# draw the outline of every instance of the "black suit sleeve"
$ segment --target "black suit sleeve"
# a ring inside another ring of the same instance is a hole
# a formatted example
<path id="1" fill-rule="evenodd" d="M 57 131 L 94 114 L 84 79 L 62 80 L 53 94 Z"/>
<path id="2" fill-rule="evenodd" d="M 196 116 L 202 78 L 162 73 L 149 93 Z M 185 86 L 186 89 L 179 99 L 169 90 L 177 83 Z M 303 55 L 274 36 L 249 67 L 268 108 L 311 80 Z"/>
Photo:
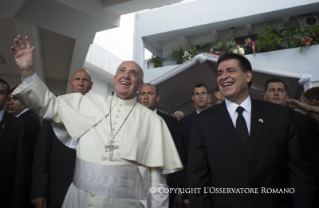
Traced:
<path id="1" fill-rule="evenodd" d="M 316 121 L 308 116 L 305 116 L 306 119 L 303 119 L 300 126 L 300 139 L 301 139 L 307 153 L 307 155 L 311 164 L 312 169 L 317 187 L 319 189 L 319 125 Z M 319 190 L 318 189 L 317 192 L 317 197 L 316 197 L 319 201 Z"/>
<path id="2" fill-rule="evenodd" d="M 178 188 L 186 188 L 186 166 L 184 149 L 183 144 L 180 133 L 177 119 L 176 121 L 173 122 L 172 127 L 172 136 L 181 161 L 184 168 L 184 169 L 175 173 L 174 176 L 175 181 L 177 189 Z"/>
<path id="3" fill-rule="evenodd" d="M 19 118 L 24 120 L 26 121 L 28 126 L 30 129 L 30 136 L 32 140 L 33 144 L 33 148 L 35 147 L 39 132 L 41 127 L 40 122 L 38 117 L 35 113 L 30 110 L 26 111 L 26 112 L 19 116 Z"/>
<path id="4" fill-rule="evenodd" d="M 16 131 L 18 131 L 17 137 L 16 155 L 14 175 L 14 182 L 12 188 L 11 208 L 19 208 L 28 206 L 30 204 L 29 200 L 30 188 L 31 179 L 32 153 L 33 148 L 31 139 L 27 136 L 31 133 L 27 126 L 26 122 L 18 120 L 12 125 L 16 125 Z"/>
<path id="5" fill-rule="evenodd" d="M 34 153 L 34 158 L 32 170 L 32 180 L 31 195 L 31 199 L 43 197 L 47 197 L 48 193 L 49 170 L 49 160 L 50 156 L 53 132 L 52 130 L 51 123 L 48 121 L 44 120 L 37 141 Z"/>
<path id="6" fill-rule="evenodd" d="M 314 183 L 314 178 L 311 169 L 309 161 L 307 161 L 307 157 L 300 140 L 295 132 L 291 116 L 288 110 L 286 111 L 287 119 L 286 125 L 287 133 L 287 160 L 289 171 L 289 175 L 290 183 L 291 187 L 295 189 L 295 193 L 291 195 L 293 207 L 315 207 L 315 199 L 316 187 Z"/>
<path id="7" fill-rule="evenodd" d="M 204 140 L 199 123 L 195 116 L 193 123 L 190 139 L 189 149 L 188 166 L 188 186 L 191 188 L 200 188 L 200 190 L 193 194 L 189 194 L 189 198 L 191 203 L 190 205 L 195 207 L 208 208 L 212 207 L 210 194 L 204 194 L 204 187 L 209 187 L 211 183 L 210 182 L 210 172 L 207 155 L 207 150 L 205 145 Z"/>
<path id="8" fill-rule="evenodd" d="M 179 126 L 180 134 L 181 138 L 183 147 L 184 157 L 187 164 L 188 145 L 188 139 L 185 134 L 188 134 L 184 131 L 184 127 L 185 125 L 183 119 L 179 122 Z"/>

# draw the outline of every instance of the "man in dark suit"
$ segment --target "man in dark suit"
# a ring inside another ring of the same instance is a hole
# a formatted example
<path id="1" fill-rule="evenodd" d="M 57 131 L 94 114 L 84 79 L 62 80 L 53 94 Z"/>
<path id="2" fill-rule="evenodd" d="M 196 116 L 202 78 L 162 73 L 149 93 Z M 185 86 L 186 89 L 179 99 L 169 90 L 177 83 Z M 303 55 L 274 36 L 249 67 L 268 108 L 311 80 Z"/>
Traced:
<path id="1" fill-rule="evenodd" d="M 202 208 L 220 208 L 224 207 L 231 208 L 249 208 L 262 207 L 267 208 L 282 207 L 316 207 L 314 194 L 316 190 L 309 163 L 304 160 L 305 153 L 301 150 L 301 146 L 294 129 L 288 109 L 272 103 L 251 99 L 249 95 L 249 89 L 252 79 L 252 68 L 250 62 L 243 56 L 236 54 L 225 54 L 219 58 L 217 63 L 218 69 L 217 83 L 221 92 L 225 98 L 224 102 L 209 109 L 194 118 L 190 142 L 188 172 L 189 170 L 189 187 L 201 189 L 194 194 L 190 194 L 190 204 Z"/>
<path id="2" fill-rule="evenodd" d="M 61 207 L 62 204 L 67 191 L 72 181 L 74 171 L 76 152 L 75 150 L 67 147 L 61 142 L 58 139 L 53 131 L 51 122 L 44 120 L 40 131 L 39 136 L 35 150 L 32 174 L 32 181 L 31 198 L 36 208 L 46 207 L 50 208 Z"/>
<path id="3" fill-rule="evenodd" d="M 169 129 L 180 157 L 182 163 L 185 168 L 185 163 L 182 141 L 180 135 L 177 119 L 173 117 L 163 113 L 156 109 L 156 105 L 160 99 L 157 87 L 151 84 L 147 83 L 143 85 L 140 91 L 139 98 L 139 102 L 162 117 Z M 181 188 L 181 189 L 186 187 L 185 169 L 183 170 L 169 175 L 167 179 L 167 183 L 170 188 Z M 169 207 L 172 208 L 172 207 L 181 208 L 183 207 L 182 197 L 181 194 L 170 193 L 169 198 Z"/>
<path id="4" fill-rule="evenodd" d="M 184 146 L 184 148 L 186 163 L 188 159 L 188 153 L 189 141 L 191 130 L 192 125 L 194 117 L 200 113 L 208 108 L 208 91 L 206 85 L 199 83 L 194 87 L 193 92 L 192 99 L 194 102 L 195 107 L 195 111 L 181 119 L 179 123 L 182 139 Z"/>
<path id="5" fill-rule="evenodd" d="M 315 120 L 309 116 L 298 112 L 291 108 L 288 108 L 290 113 L 292 117 L 292 120 L 294 124 L 295 130 L 303 145 L 306 151 L 309 160 L 311 164 L 312 169 L 317 187 L 319 187 L 319 131 L 319 126 Z M 266 81 L 265 87 L 265 91 L 264 100 L 270 102 L 275 103 L 286 107 L 288 96 L 286 83 L 280 79 L 270 79 Z M 317 199 L 319 199 L 319 191 L 317 191 Z"/>
<path id="6" fill-rule="evenodd" d="M 200 83 L 196 85 L 195 86 L 193 90 L 192 100 L 194 101 L 195 111 L 192 113 L 186 116 L 182 119 L 180 120 L 179 124 L 182 140 L 184 146 L 184 150 L 186 163 L 186 167 L 187 169 L 188 157 L 188 151 L 189 147 L 190 135 L 194 118 L 196 116 L 200 113 L 208 108 L 208 90 L 205 84 L 201 83 Z M 188 193 L 183 195 L 183 200 L 185 204 L 189 205 Z M 188 173 L 186 170 L 186 182 Z"/>
<path id="7" fill-rule="evenodd" d="M 4 107 L 8 98 L 10 91 L 9 86 L 4 80 L 0 78 L 0 155 L 0 207 L 9 208 L 13 208 L 30 207 L 29 195 L 30 191 L 32 158 L 32 143 L 29 137 L 29 130 L 25 121 L 18 118 L 4 111 Z"/>
<path id="8" fill-rule="evenodd" d="M 15 86 L 14 88 L 12 88 L 10 93 L 9 112 L 10 113 L 17 117 L 26 121 L 31 131 L 31 135 L 33 147 L 35 147 L 38 135 L 41 127 L 39 117 L 22 103 L 13 96 L 11 94 L 16 88 Z"/>
<path id="9" fill-rule="evenodd" d="M 48 208 L 61 208 L 63 202 L 68 189 L 72 182 L 76 156 L 75 145 L 66 146 L 59 140 L 63 140 L 67 139 L 72 140 L 63 126 L 46 121 L 44 121 L 39 135 L 34 154 L 34 158 L 32 172 L 32 183 L 31 196 L 32 202 L 36 208 L 44 208 L 45 206 Z M 73 94 L 74 93 L 81 93 L 84 95 L 92 89 L 93 83 L 89 74 L 86 70 L 80 69 L 74 73 L 71 80 L 69 80 L 69 86 Z"/>

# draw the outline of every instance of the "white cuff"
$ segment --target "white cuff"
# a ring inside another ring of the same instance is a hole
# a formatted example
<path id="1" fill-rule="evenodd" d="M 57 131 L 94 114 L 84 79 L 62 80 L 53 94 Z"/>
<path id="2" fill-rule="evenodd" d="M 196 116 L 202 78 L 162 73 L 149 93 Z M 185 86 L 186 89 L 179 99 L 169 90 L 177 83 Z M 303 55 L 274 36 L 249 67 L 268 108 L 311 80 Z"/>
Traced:
<path id="1" fill-rule="evenodd" d="M 71 137 L 68 133 L 63 124 L 59 124 L 52 122 L 51 121 L 52 128 L 56 136 L 63 144 L 72 149 L 77 149 L 78 141 L 71 138 Z"/>
<path id="2" fill-rule="evenodd" d="M 162 175 L 166 175 L 171 174 L 180 170 L 175 169 L 171 170 L 172 169 L 167 170 L 165 169 L 163 170 L 162 171 Z"/>
<path id="3" fill-rule="evenodd" d="M 31 85 L 32 83 L 36 81 L 38 77 L 36 73 L 30 77 L 26 78 L 28 79 L 23 80 L 23 78 L 21 78 L 25 87 L 27 87 Z"/>

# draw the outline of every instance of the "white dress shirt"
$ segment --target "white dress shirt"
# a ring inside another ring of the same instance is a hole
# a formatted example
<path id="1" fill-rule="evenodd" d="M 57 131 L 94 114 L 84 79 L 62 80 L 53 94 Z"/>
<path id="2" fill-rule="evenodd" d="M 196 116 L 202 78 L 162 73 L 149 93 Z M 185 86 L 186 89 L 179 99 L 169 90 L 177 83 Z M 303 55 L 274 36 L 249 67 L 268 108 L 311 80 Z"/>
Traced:
<path id="1" fill-rule="evenodd" d="M 250 135 L 251 119 L 251 99 L 249 95 L 248 96 L 240 105 L 239 105 L 230 101 L 226 99 L 225 100 L 226 107 L 228 111 L 233 123 L 235 128 L 236 128 L 236 121 L 238 116 L 238 112 L 236 111 L 238 107 L 239 106 L 240 106 L 245 109 L 242 114 L 245 120 L 247 125 L 248 132 Z"/>

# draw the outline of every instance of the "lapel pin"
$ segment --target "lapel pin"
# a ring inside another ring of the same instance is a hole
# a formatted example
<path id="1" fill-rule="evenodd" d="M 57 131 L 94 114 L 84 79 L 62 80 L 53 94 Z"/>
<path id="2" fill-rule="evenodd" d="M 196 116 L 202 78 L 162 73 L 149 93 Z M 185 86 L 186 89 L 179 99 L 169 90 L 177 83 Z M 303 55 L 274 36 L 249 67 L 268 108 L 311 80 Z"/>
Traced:
<path id="1" fill-rule="evenodd" d="M 263 119 L 262 120 L 261 118 L 257 121 L 263 123 Z"/>
<path id="2" fill-rule="evenodd" d="M 5 125 L 2 125 L 2 128 L 5 128 Z"/>

